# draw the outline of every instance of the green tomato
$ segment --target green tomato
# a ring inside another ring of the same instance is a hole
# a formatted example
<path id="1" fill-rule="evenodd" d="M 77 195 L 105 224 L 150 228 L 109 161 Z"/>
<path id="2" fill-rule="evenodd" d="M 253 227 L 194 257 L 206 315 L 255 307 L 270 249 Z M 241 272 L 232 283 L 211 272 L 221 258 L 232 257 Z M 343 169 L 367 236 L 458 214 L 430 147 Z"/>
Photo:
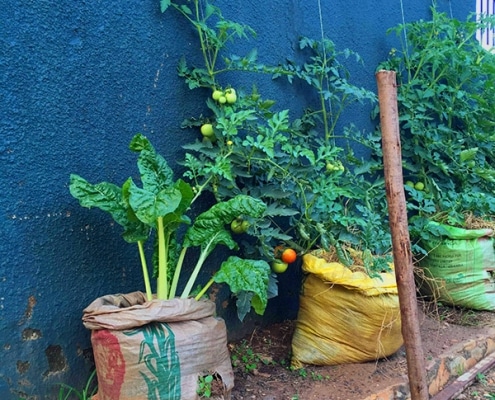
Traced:
<path id="1" fill-rule="evenodd" d="M 344 167 L 340 161 L 338 161 L 334 164 L 330 162 L 327 162 L 326 167 L 327 172 L 342 171 L 344 171 L 345 168 Z"/>
<path id="2" fill-rule="evenodd" d="M 228 89 L 225 94 L 226 102 L 229 104 L 233 104 L 236 102 L 237 98 L 237 97 L 236 93 L 234 89 Z"/>
<path id="3" fill-rule="evenodd" d="M 222 95 L 223 97 L 223 92 L 219 90 L 214 90 L 212 94 L 212 98 L 216 101 L 218 101 L 219 100 Z"/>
<path id="4" fill-rule="evenodd" d="M 245 233 L 248 227 L 249 227 L 249 223 L 241 218 L 235 218 L 231 223 L 230 227 L 232 232 L 236 234 L 240 234 Z M 247 227 L 246 225 L 245 223 L 247 223 Z"/>
<path id="5" fill-rule="evenodd" d="M 214 130 L 212 124 L 208 123 L 206 123 L 201 126 L 200 130 L 203 136 L 208 137 L 213 137 L 214 135 Z"/>
<path id="6" fill-rule="evenodd" d="M 250 223 L 248 221 L 244 220 L 241 225 L 243 232 L 247 232 L 248 228 L 250 227 Z"/>
<path id="7" fill-rule="evenodd" d="M 415 186 L 414 182 L 410 181 L 408 181 L 407 180 L 406 185 L 412 188 L 416 187 Z"/>
<path id="8" fill-rule="evenodd" d="M 223 95 L 219 97 L 218 101 L 220 104 L 224 104 L 228 101 L 227 100 L 226 96 Z"/>
<path id="9" fill-rule="evenodd" d="M 273 261 L 271 266 L 273 271 L 278 274 L 283 273 L 287 270 L 288 266 L 288 264 L 278 259 Z"/>
<path id="10" fill-rule="evenodd" d="M 422 182 L 417 182 L 414 186 L 415 189 L 419 191 L 423 191 L 425 187 L 424 183 Z"/>

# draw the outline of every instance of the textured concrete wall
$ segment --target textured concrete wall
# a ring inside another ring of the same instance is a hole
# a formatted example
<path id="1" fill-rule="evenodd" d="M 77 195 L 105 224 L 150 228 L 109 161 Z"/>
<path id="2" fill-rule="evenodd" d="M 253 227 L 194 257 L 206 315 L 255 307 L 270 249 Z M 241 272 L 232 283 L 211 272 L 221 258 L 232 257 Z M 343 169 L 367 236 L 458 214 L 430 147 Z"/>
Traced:
<path id="1" fill-rule="evenodd" d="M 145 133 L 176 169 L 182 156 L 181 145 L 192 140 L 196 133 L 180 130 L 182 118 L 197 114 L 203 107 L 202 93 L 189 91 L 175 73 L 177 62 L 182 53 L 197 57 L 195 36 L 175 13 L 160 14 L 158 0 L 33 1 L 3 0 L 0 10 L 0 220 L 0 399 L 53 399 L 59 382 L 82 388 L 91 367 L 89 334 L 80 323 L 82 309 L 95 298 L 110 293 L 125 292 L 143 289 L 137 251 L 120 238 L 120 230 L 101 212 L 81 208 L 68 192 L 68 173 L 75 172 L 92 181 L 108 180 L 120 183 L 134 173 L 134 157 L 127 149 L 130 138 L 137 132 Z M 258 38 L 235 48 L 236 54 L 257 46 L 262 61 L 274 63 L 293 53 L 298 36 L 321 37 L 320 15 L 324 33 L 335 41 L 339 48 L 349 47 L 362 55 L 365 67 L 352 67 L 353 78 L 360 85 L 375 90 L 374 70 L 378 62 L 384 59 L 395 39 L 385 35 L 386 29 L 402 22 L 401 1 L 322 1 L 321 15 L 316 1 L 283 0 L 219 0 L 215 3 L 222 8 L 226 17 L 251 25 L 258 33 Z M 297 311 L 297 274 L 281 277 L 281 296 L 270 303 L 267 319 L 294 318 Z M 301 92 L 266 81 L 260 83 L 268 97 L 279 99 L 282 107 L 300 106 Z M 428 1 L 408 1 L 404 6 L 404 16 L 407 21 L 428 17 Z M 474 2 L 439 0 L 440 7 L 461 17 L 474 9 Z M 233 335 L 241 330 L 231 310 L 222 311 Z M 235 77 L 238 83 L 249 88 L 256 77 Z M 368 112 L 354 116 L 356 124 L 369 124 Z"/>

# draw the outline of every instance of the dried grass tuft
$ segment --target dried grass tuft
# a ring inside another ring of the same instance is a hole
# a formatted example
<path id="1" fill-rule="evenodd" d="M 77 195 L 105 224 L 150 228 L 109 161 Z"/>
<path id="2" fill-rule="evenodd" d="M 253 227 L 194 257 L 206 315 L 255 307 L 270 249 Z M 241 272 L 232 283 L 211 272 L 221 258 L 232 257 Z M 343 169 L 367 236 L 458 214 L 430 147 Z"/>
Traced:
<path id="1" fill-rule="evenodd" d="M 485 216 L 482 218 L 478 216 L 476 216 L 471 213 L 466 213 L 464 214 L 465 220 L 465 229 L 481 229 L 485 228 L 494 229 L 495 231 L 495 219 L 490 216 Z"/>

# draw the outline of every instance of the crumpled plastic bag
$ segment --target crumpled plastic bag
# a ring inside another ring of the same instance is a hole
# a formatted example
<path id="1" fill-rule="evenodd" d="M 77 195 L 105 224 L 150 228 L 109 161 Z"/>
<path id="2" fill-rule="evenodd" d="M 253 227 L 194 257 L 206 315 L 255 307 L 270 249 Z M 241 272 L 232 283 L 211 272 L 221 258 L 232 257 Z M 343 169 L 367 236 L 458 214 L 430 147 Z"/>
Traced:
<path id="1" fill-rule="evenodd" d="M 382 273 L 381 278 L 371 278 L 363 272 L 353 272 L 342 264 L 335 262 L 327 262 L 316 253 L 303 256 L 303 270 L 307 275 L 304 281 L 300 301 L 300 307 L 292 340 L 292 357 L 291 364 L 293 368 L 301 368 L 304 364 L 319 365 L 334 365 L 370 361 L 389 356 L 397 351 L 403 343 L 397 285 L 394 273 Z"/>
<path id="2" fill-rule="evenodd" d="M 422 243 L 423 247 L 428 251 L 428 255 L 421 259 L 420 266 L 425 276 L 417 276 L 418 285 L 422 294 L 438 302 L 471 309 L 480 310 L 495 311 L 495 268 L 494 233 L 492 229 L 464 229 L 437 223 L 432 221 L 430 225 L 442 233 L 437 240 Z"/>

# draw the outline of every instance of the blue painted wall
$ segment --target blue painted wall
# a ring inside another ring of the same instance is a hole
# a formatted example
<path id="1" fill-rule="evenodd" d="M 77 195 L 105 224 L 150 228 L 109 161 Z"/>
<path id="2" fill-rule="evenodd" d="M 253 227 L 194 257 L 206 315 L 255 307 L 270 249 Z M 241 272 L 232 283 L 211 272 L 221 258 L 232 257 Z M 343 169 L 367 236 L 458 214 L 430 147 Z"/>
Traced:
<path id="1" fill-rule="evenodd" d="M 197 133 L 180 130 L 179 125 L 184 117 L 196 115 L 204 106 L 200 92 L 191 93 L 176 75 L 177 61 L 182 54 L 195 54 L 196 37 L 175 13 L 160 14 L 158 0 L 117 0 L 77 2 L 64 0 L 4 0 L 0 8 L 0 186 L 0 399 L 53 399 L 58 382 L 82 387 L 92 366 L 89 333 L 81 324 L 82 310 L 95 298 L 105 294 L 141 290 L 143 286 L 136 250 L 119 238 L 120 229 L 99 211 L 82 209 L 68 191 L 68 173 L 75 172 L 92 181 L 108 180 L 120 183 L 135 172 L 134 155 L 127 151 L 128 142 L 137 131 L 146 134 L 175 168 L 182 155 L 181 145 L 191 141 Z M 347 47 L 360 53 L 366 62 L 364 67 L 351 67 L 354 82 L 375 91 L 374 69 L 397 41 L 385 35 L 386 29 L 402 22 L 401 1 L 370 1 L 324 0 L 321 12 L 324 33 L 341 48 Z M 215 3 L 222 8 L 226 17 L 251 25 L 258 33 L 258 38 L 235 49 L 237 53 L 257 46 L 262 61 L 274 63 L 292 54 L 298 36 L 321 37 L 320 16 L 317 0 L 268 1 L 219 0 Z M 298 274 L 292 272 L 281 279 L 281 296 L 271 301 L 265 322 L 295 317 L 297 309 Z M 281 107 L 299 106 L 301 95 L 291 88 L 282 94 L 281 85 L 263 82 L 267 97 L 279 98 Z M 474 9 L 474 1 L 439 0 L 439 7 L 462 19 Z M 428 17 L 429 1 L 404 1 L 404 16 L 407 21 Z M 232 337 L 242 331 L 230 309 L 218 311 L 226 317 Z M 358 126 L 369 124 L 369 109 L 352 116 Z M 256 77 L 236 78 L 248 88 Z"/>

